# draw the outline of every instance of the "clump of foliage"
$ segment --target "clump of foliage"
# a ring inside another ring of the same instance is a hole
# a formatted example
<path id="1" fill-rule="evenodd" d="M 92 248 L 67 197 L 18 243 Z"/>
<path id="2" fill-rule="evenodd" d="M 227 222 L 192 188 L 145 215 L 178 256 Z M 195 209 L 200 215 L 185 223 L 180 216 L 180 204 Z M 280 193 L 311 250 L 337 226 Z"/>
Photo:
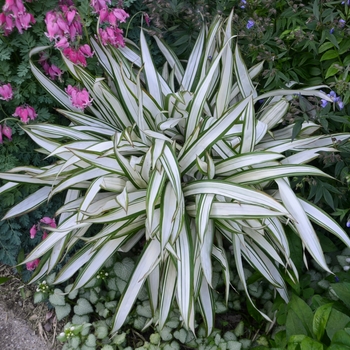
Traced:
<path id="1" fill-rule="evenodd" d="M 22 129 L 41 147 L 39 151 L 59 159 L 51 165 L 40 167 L 19 167 L 0 174 L 0 178 L 11 181 L 6 190 L 14 189 L 21 183 L 39 184 L 41 188 L 9 210 L 4 218 L 14 217 L 38 207 L 56 194 L 68 189 L 65 204 L 56 212 L 58 227 L 45 227 L 51 234 L 34 249 L 24 262 L 42 258 L 32 280 L 50 273 L 64 256 L 81 240 L 86 242 L 61 269 L 53 283 L 62 283 L 77 274 L 71 292 L 78 290 L 88 283 L 100 270 L 110 255 L 131 250 L 139 256 L 116 308 L 111 329 L 112 334 L 118 331 L 126 320 L 143 285 L 147 285 L 153 322 L 163 328 L 175 299 L 185 328 L 194 331 L 197 304 L 205 323 L 207 335 L 213 331 L 215 308 L 213 302 L 213 259 L 219 261 L 224 275 L 226 303 L 230 293 L 230 268 L 227 257 L 231 245 L 237 272 L 249 299 L 243 263 L 244 259 L 273 285 L 284 300 L 289 301 L 285 279 L 298 280 L 298 273 L 292 260 L 287 235 L 298 235 L 309 253 L 322 268 L 329 271 L 318 239 L 310 219 L 350 246 L 349 239 L 341 227 L 324 212 L 309 202 L 296 196 L 287 177 L 308 175 L 330 177 L 316 168 L 305 164 L 318 157 L 319 152 L 334 152 L 334 139 L 347 140 L 348 134 L 310 136 L 320 127 L 313 123 L 304 123 L 295 136 L 293 124 L 284 128 L 282 124 L 293 95 L 316 96 L 332 103 L 332 98 L 315 89 L 279 90 L 259 95 L 252 81 L 262 69 L 261 63 L 248 70 L 243 61 L 238 47 L 232 48 L 232 13 L 226 22 L 217 16 L 208 29 L 203 27 L 185 67 L 163 41 L 155 39 L 167 62 L 159 74 L 153 63 L 145 36 L 141 29 L 139 48 L 127 41 L 127 46 L 120 48 L 111 47 L 90 37 L 92 48 L 105 72 L 103 77 L 94 76 L 86 69 L 62 56 L 71 74 L 81 86 L 62 89 L 49 79 L 31 62 L 32 71 L 40 82 L 64 108 L 57 111 L 71 121 L 69 126 L 47 124 L 23 125 Z M 47 47 L 40 47 L 31 51 L 32 58 Z M 90 227 L 101 225 L 97 233 L 91 235 Z M 264 102 L 255 112 L 255 107 L 262 98 Z"/>

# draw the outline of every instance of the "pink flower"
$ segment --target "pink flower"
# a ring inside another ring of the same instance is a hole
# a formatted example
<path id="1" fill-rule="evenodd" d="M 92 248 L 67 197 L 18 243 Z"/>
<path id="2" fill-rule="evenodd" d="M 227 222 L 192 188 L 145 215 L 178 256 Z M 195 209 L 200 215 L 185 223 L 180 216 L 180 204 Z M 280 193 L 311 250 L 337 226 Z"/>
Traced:
<path id="1" fill-rule="evenodd" d="M 29 28 L 36 22 L 33 15 L 29 13 L 27 13 L 22 0 L 6 0 L 4 5 L 2 9 L 5 12 L 1 14 L 0 22 L 0 26 L 3 27 L 5 36 L 11 33 L 15 26 L 17 27 L 18 31 L 22 34 L 24 29 L 25 30 Z"/>
<path id="2" fill-rule="evenodd" d="M 39 221 L 50 226 L 54 228 L 56 228 L 56 226 L 55 219 L 53 218 L 48 217 L 44 217 Z"/>
<path id="3" fill-rule="evenodd" d="M 93 8 L 95 13 L 100 13 L 101 10 L 107 8 L 107 3 L 110 4 L 111 4 L 111 1 L 109 0 L 91 0 L 90 3 L 90 4 Z"/>
<path id="4" fill-rule="evenodd" d="M 45 18 L 45 22 L 47 30 L 47 33 L 44 34 L 50 39 L 51 42 L 55 37 L 59 33 L 60 29 L 57 23 L 56 15 L 53 11 L 49 11 L 48 13 L 47 11 Z"/>
<path id="5" fill-rule="evenodd" d="M 43 231 L 42 240 L 46 239 L 48 235 L 49 234 L 45 231 Z"/>
<path id="6" fill-rule="evenodd" d="M 2 125 L 0 125 L 0 144 L 3 144 L 3 138 L 2 129 Z"/>
<path id="7" fill-rule="evenodd" d="M 31 271 L 35 270 L 37 266 L 38 266 L 40 261 L 39 259 L 36 259 L 30 262 L 26 263 L 26 266 L 27 270 Z"/>
<path id="8" fill-rule="evenodd" d="M 12 88 L 10 83 L 0 86 L 0 100 L 10 101 L 13 97 L 13 93 Z"/>
<path id="9" fill-rule="evenodd" d="M 17 29 L 21 34 L 23 33 L 23 29 L 26 30 L 31 27 L 30 23 L 35 24 L 36 22 L 33 15 L 29 13 L 25 13 L 18 15 L 18 16 L 15 21 Z"/>
<path id="10" fill-rule="evenodd" d="M 48 74 L 52 80 L 55 80 L 56 77 L 60 78 L 63 73 L 63 72 L 60 68 L 53 64 L 49 67 L 48 72 Z"/>
<path id="11" fill-rule="evenodd" d="M 87 63 L 85 58 L 81 51 L 79 49 L 78 51 L 71 48 L 67 48 L 63 50 L 63 54 L 71 61 L 75 64 L 79 64 L 79 62 L 82 66 L 86 67 Z"/>
<path id="12" fill-rule="evenodd" d="M 5 5 L 3 7 L 3 11 L 11 11 L 15 13 L 16 14 L 25 12 L 25 8 L 23 2 L 20 0 L 6 0 L 5 3 Z"/>
<path id="13" fill-rule="evenodd" d="M 114 18 L 120 22 L 124 23 L 129 16 L 130 15 L 123 10 L 124 9 L 114 8 L 111 12 L 113 20 L 114 22 Z M 114 24 L 110 21 L 111 24 L 114 25 L 116 24 Z"/>
<path id="14" fill-rule="evenodd" d="M 74 87 L 70 85 L 68 85 L 68 86 L 65 90 L 69 96 L 73 106 L 83 110 L 85 108 L 91 105 L 92 101 L 92 99 L 90 99 L 88 91 L 84 88 L 80 90 L 76 87 Z"/>
<path id="15" fill-rule="evenodd" d="M 37 226 L 35 225 L 34 224 L 30 230 L 30 238 L 33 239 L 35 238 L 37 231 Z"/>
<path id="16" fill-rule="evenodd" d="M 65 35 L 69 33 L 70 27 L 65 19 L 62 15 L 58 15 L 57 17 L 56 15 L 56 22 L 62 34 L 63 33 Z"/>
<path id="17" fill-rule="evenodd" d="M 108 8 L 102 8 L 99 12 L 100 22 L 102 23 L 106 21 L 108 21 L 108 17 L 109 13 Z"/>
<path id="18" fill-rule="evenodd" d="M 58 48 L 67 48 L 69 47 L 69 43 L 67 38 L 64 36 L 63 36 L 56 42 L 55 47 Z"/>
<path id="19" fill-rule="evenodd" d="M 24 105 L 16 108 L 15 113 L 12 115 L 20 118 L 22 122 L 26 124 L 27 122 L 28 124 L 29 120 L 33 120 L 37 117 L 37 113 L 35 112 L 34 108 L 28 105 Z"/>
<path id="20" fill-rule="evenodd" d="M 150 26 L 150 18 L 148 14 L 146 13 L 144 13 L 144 19 L 146 23 L 147 26 Z"/>
<path id="21" fill-rule="evenodd" d="M 12 129 L 6 125 L 4 125 L 2 129 L 2 134 L 6 137 L 11 141 L 12 139 Z"/>
<path id="22" fill-rule="evenodd" d="M 76 34 L 81 35 L 82 35 L 82 25 L 80 17 L 76 17 L 78 18 L 73 22 L 72 23 L 69 27 L 70 38 L 73 42 L 75 40 Z"/>
<path id="23" fill-rule="evenodd" d="M 68 25 L 71 25 L 74 19 L 76 14 L 77 14 L 77 11 L 74 9 L 70 10 L 69 10 L 64 14 L 66 14 L 66 18 L 67 18 Z"/>
<path id="24" fill-rule="evenodd" d="M 79 49 L 79 51 L 86 57 L 93 57 L 94 53 L 93 51 L 92 53 L 91 47 L 87 44 L 82 45 Z"/>
<path id="25" fill-rule="evenodd" d="M 124 47 L 125 45 L 124 38 L 122 34 L 123 32 L 120 28 L 109 27 L 105 29 L 100 28 L 99 31 L 100 36 L 102 44 L 105 45 L 110 44 L 115 47 L 118 48 L 119 46 Z"/>

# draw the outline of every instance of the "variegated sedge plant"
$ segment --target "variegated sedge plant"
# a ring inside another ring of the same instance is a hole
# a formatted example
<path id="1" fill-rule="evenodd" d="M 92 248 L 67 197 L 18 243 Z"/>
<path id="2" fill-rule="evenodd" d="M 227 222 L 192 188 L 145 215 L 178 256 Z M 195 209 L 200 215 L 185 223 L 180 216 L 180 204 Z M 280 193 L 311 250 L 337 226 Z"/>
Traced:
<path id="1" fill-rule="evenodd" d="M 31 60 L 32 73 L 64 108 L 57 111 L 72 122 L 68 127 L 41 123 L 21 126 L 40 147 L 39 152 L 59 158 L 54 164 L 40 168 L 19 167 L 0 174 L 0 178 L 9 181 L 0 191 L 8 190 L 22 183 L 38 184 L 41 188 L 8 211 L 4 218 L 12 218 L 39 207 L 57 193 L 67 190 L 65 203 L 56 213 L 58 228 L 47 227 L 50 235 L 34 249 L 24 262 L 42 258 L 31 280 L 36 281 L 52 271 L 65 255 L 82 239 L 85 243 L 68 261 L 56 276 L 55 283 L 61 283 L 75 276 L 73 289 L 80 289 L 95 276 L 109 257 L 118 252 L 127 252 L 135 246 L 142 247 L 138 261 L 122 294 L 113 319 L 112 333 L 119 330 L 129 314 L 141 288 L 146 284 L 154 317 L 148 324 L 157 323 L 163 327 L 175 299 L 185 327 L 195 331 L 195 310 L 199 309 L 209 334 L 213 328 L 215 312 L 212 294 L 212 260 L 216 259 L 221 265 L 225 283 L 225 300 L 229 298 L 231 278 L 238 273 L 249 299 L 243 266 L 247 263 L 257 270 L 273 285 L 284 300 L 289 301 L 284 275 L 296 282 L 298 273 L 291 258 L 287 234 L 297 234 L 305 248 L 322 268 L 329 271 L 317 236 L 311 222 L 322 226 L 350 247 L 350 240 L 341 227 L 323 211 L 293 192 L 288 178 L 296 176 L 329 176 L 316 168 L 306 164 L 323 152 L 335 152 L 332 141 L 348 139 L 349 134 L 313 135 L 320 127 L 312 122 L 304 123 L 297 137 L 292 138 L 293 125 L 282 127 L 282 120 L 289 107 L 289 101 L 298 94 L 331 100 L 318 87 L 295 90 L 279 90 L 259 95 L 253 82 L 262 69 L 262 62 L 248 70 L 243 62 L 238 46 L 234 47 L 231 27 L 232 15 L 225 21 L 217 16 L 209 28 L 203 27 L 185 67 L 161 39 L 153 38 L 167 61 L 160 73 L 155 67 L 142 29 L 140 33 L 140 48 L 130 42 L 123 48 L 105 47 L 91 37 L 93 49 L 105 71 L 105 77 L 94 77 L 85 69 L 73 64 L 63 57 L 71 74 L 90 94 L 94 102 L 84 113 L 73 107 L 66 93 L 45 77 Z M 100 231 L 92 236 L 85 235 L 94 224 L 102 224 Z M 228 261 L 228 254 L 234 254 L 236 270 L 231 270 Z M 256 112 L 254 106 L 259 99 L 266 101 Z M 32 50 L 31 57 L 47 48 L 41 47 Z"/>

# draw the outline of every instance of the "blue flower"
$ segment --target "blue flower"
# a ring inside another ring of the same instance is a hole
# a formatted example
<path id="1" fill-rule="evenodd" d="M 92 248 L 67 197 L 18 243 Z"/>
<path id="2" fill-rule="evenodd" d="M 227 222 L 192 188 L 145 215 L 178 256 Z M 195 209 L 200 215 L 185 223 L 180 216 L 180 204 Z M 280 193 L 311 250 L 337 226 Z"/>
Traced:
<path id="1" fill-rule="evenodd" d="M 326 96 L 330 97 L 333 103 L 337 103 L 337 104 L 340 110 L 344 108 L 344 104 L 339 95 L 338 97 L 334 91 L 332 91 Z M 325 108 L 327 106 L 328 102 L 327 100 L 321 99 L 321 103 L 320 103 L 322 108 Z M 349 224 L 350 226 L 350 221 Z M 349 225 L 348 227 L 350 227 Z"/>
<path id="2" fill-rule="evenodd" d="M 350 228 L 350 220 L 348 220 L 346 224 L 346 227 Z"/>
<path id="3" fill-rule="evenodd" d="M 340 29 L 341 28 L 343 28 L 345 26 L 346 22 L 344 19 L 340 19 L 339 22 Z"/>
<path id="4" fill-rule="evenodd" d="M 241 0 L 240 7 L 242 9 L 244 9 L 246 4 L 246 0 Z"/>
<path id="5" fill-rule="evenodd" d="M 328 101 L 327 101 L 323 99 L 321 99 L 321 107 L 324 108 L 328 105 Z"/>
<path id="6" fill-rule="evenodd" d="M 255 24 L 256 23 L 252 20 L 248 20 L 246 27 L 248 30 L 252 28 Z"/>
<path id="7" fill-rule="evenodd" d="M 333 34 L 334 32 L 334 28 L 331 28 L 330 30 L 330 34 Z"/>

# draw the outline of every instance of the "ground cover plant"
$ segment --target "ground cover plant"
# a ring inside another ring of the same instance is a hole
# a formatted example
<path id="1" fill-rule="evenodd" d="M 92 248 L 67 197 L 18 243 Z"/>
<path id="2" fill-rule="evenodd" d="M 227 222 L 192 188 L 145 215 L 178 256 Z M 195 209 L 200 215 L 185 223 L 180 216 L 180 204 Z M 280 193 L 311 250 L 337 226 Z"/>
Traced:
<path id="1" fill-rule="evenodd" d="M 224 277 L 224 295 L 227 302 L 230 294 L 230 271 L 227 254 L 233 254 L 237 273 L 248 296 L 243 259 L 272 284 L 284 300 L 289 301 L 285 279 L 296 281 L 299 276 L 290 255 L 288 236 L 298 235 L 308 252 L 323 269 L 329 271 L 316 234 L 310 222 L 316 222 L 348 245 L 350 240 L 340 226 L 320 209 L 295 195 L 286 177 L 303 175 L 328 176 L 316 168 L 305 164 L 318 156 L 318 152 L 334 152 L 334 138 L 345 141 L 347 134 L 309 136 L 318 130 L 317 124 L 305 123 L 297 135 L 293 135 L 293 126 L 279 127 L 294 95 L 315 96 L 331 103 L 333 98 L 314 88 L 294 90 L 277 90 L 259 96 L 252 81 L 262 69 L 262 63 L 247 70 L 238 47 L 232 44 L 232 13 L 228 20 L 217 16 L 208 29 L 202 29 L 185 68 L 163 41 L 155 40 L 168 62 L 160 75 L 154 67 L 144 32 L 140 33 L 140 49 L 130 42 L 126 47 L 115 26 L 116 41 L 107 43 L 102 30 L 99 39 L 89 38 L 92 48 L 105 72 L 104 76 L 93 76 L 76 57 L 62 50 L 62 57 L 68 69 L 80 86 L 68 85 L 64 91 L 41 72 L 32 60 L 47 46 L 31 50 L 31 68 L 37 79 L 64 108 L 57 110 L 72 123 L 67 126 L 40 123 L 22 125 L 22 129 L 39 145 L 41 153 L 59 158 L 53 165 L 41 167 L 19 167 L 0 175 L 2 179 L 10 181 L 2 190 L 7 191 L 23 182 L 40 185 L 40 189 L 8 211 L 4 218 L 15 217 L 39 206 L 57 193 L 68 189 L 66 203 L 55 213 L 57 225 L 43 226 L 49 234 L 26 259 L 27 263 L 34 261 L 38 264 L 33 280 L 37 280 L 51 271 L 79 240 L 87 243 L 64 265 L 53 282 L 62 283 L 77 274 L 72 290 L 79 290 L 97 274 L 109 257 L 118 252 L 132 251 L 140 256 L 132 271 L 117 305 L 111 329 L 113 334 L 120 329 L 128 316 L 142 286 L 146 284 L 153 317 L 150 322 L 158 322 L 161 329 L 165 324 L 175 299 L 185 328 L 195 331 L 196 308 L 202 315 L 208 335 L 212 332 L 215 312 L 212 287 L 212 259 L 219 261 Z M 91 234 L 90 227 L 101 224 L 99 233 Z M 120 18 L 125 21 L 126 13 L 119 9 Z M 263 99 L 264 103 L 255 111 L 257 102 Z"/>

